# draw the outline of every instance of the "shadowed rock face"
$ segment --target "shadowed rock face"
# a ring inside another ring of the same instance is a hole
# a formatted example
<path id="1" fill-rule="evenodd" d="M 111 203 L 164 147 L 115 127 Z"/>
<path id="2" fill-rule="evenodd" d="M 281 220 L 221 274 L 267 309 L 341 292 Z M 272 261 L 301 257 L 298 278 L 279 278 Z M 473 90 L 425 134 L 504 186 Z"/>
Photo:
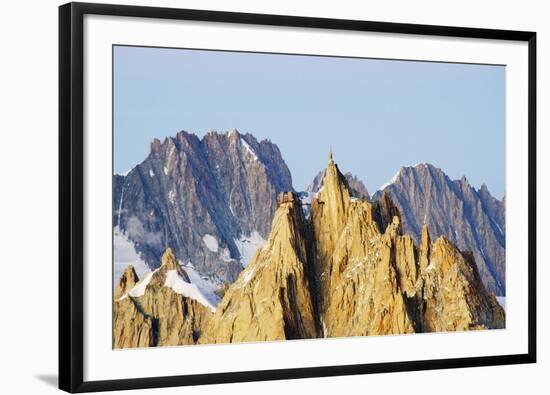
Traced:
<path id="1" fill-rule="evenodd" d="M 155 139 L 151 144 L 151 151 L 148 157 L 125 176 L 115 175 L 113 179 L 113 226 L 118 226 L 134 244 L 144 260 L 152 269 L 156 267 L 166 246 L 172 246 L 178 258 L 184 262 L 191 261 L 198 272 L 220 284 L 234 281 L 242 269 L 241 253 L 235 240 L 249 236 L 255 232 L 266 239 L 276 206 L 276 197 L 279 192 L 292 189 L 291 175 L 276 145 L 267 140 L 259 142 L 250 134 L 243 135 L 234 130 L 224 134 L 210 132 L 201 140 L 197 136 L 183 131 L 161 142 Z"/>
<path id="2" fill-rule="evenodd" d="M 403 232 L 411 235 L 418 244 L 423 224 L 427 224 L 430 233 L 436 237 L 444 236 L 462 250 L 472 250 L 482 282 L 489 291 L 498 295 L 505 295 L 505 203 L 492 197 L 484 184 L 478 192 L 471 187 L 466 179 L 452 181 L 440 169 L 428 164 L 420 164 L 414 167 L 403 167 L 390 184 L 386 186 L 383 190 L 395 203 L 402 215 Z M 374 198 L 381 198 L 380 190 Z"/>

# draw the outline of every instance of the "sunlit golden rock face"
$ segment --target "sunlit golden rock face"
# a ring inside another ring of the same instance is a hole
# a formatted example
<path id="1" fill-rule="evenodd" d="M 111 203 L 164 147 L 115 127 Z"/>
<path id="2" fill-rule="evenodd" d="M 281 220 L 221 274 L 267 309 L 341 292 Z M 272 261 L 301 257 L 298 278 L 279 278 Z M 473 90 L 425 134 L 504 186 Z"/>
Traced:
<path id="1" fill-rule="evenodd" d="M 129 265 L 125 270 L 123 274 L 119 280 L 116 288 L 114 292 L 114 299 L 118 299 L 123 296 L 126 292 L 130 291 L 139 281 L 138 276 L 133 266 Z"/>
<path id="2" fill-rule="evenodd" d="M 125 271 L 124 277 L 130 272 L 132 280 L 137 280 L 133 288 L 128 289 L 120 296 L 115 295 L 113 327 L 114 335 L 114 348 L 129 348 L 155 346 L 167 346 L 189 344 L 195 344 L 201 334 L 201 330 L 213 315 L 209 307 L 171 287 L 167 278 L 176 278 L 180 284 L 189 284 L 189 278 L 184 270 L 179 264 L 171 249 L 167 248 L 163 256 L 160 268 L 150 273 L 140 282 L 132 268 Z"/>
<path id="3" fill-rule="evenodd" d="M 252 261 L 226 293 L 221 303 L 217 306 L 216 313 L 200 339 L 200 343 L 218 343 L 313 338 L 319 335 L 312 289 L 310 256 L 311 242 L 308 238 L 308 226 L 304 218 L 301 206 L 295 195 L 290 192 L 279 197 L 279 206 L 274 217 L 271 234 L 265 247 L 257 252 Z"/>

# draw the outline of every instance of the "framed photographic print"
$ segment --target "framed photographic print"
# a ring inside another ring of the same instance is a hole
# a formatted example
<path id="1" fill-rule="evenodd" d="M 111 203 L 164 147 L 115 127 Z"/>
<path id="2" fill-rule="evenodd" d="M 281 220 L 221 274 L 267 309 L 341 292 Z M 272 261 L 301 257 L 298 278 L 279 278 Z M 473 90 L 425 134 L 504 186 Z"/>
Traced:
<path id="1" fill-rule="evenodd" d="M 527 363 L 536 361 L 536 147 L 536 33 L 528 32 L 99 4 L 71 3 L 59 7 L 60 155 L 59 369 L 60 389 L 79 392 Z"/>

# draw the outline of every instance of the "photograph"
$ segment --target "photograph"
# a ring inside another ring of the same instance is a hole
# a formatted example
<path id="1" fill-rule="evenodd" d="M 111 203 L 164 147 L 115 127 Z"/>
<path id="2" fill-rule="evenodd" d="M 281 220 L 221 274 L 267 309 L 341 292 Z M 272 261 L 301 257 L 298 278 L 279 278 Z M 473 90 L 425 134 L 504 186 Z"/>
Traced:
<path id="1" fill-rule="evenodd" d="M 95 262 L 112 266 L 112 348 L 119 349 L 316 339 L 395 335 L 425 336 L 434 332 L 445 332 L 451 343 L 456 332 L 506 329 L 506 65 L 231 51 L 210 49 L 112 45 L 112 262 Z"/>

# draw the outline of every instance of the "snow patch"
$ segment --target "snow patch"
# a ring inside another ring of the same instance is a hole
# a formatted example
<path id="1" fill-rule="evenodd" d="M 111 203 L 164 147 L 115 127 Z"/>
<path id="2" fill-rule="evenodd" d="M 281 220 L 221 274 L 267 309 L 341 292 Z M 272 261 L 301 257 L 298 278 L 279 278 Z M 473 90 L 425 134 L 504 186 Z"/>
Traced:
<path id="1" fill-rule="evenodd" d="M 113 268 L 113 281 L 115 288 L 124 271 L 128 265 L 133 265 L 137 274 L 140 279 L 151 270 L 136 251 L 134 243 L 128 239 L 126 235 L 121 232 L 117 225 L 114 229 L 113 246 L 114 257 Z"/>
<path id="2" fill-rule="evenodd" d="M 175 204 L 176 192 L 174 190 L 170 190 L 168 194 L 168 198 L 171 203 L 174 204 Z"/>
<path id="3" fill-rule="evenodd" d="M 497 301 L 501 306 L 504 310 L 506 313 L 506 297 L 504 296 L 496 296 Z"/>
<path id="4" fill-rule="evenodd" d="M 160 269 L 156 269 L 156 270 L 149 273 L 148 273 L 146 277 L 139 282 L 130 290 L 128 294 L 132 297 L 136 298 L 144 295 L 146 289 L 152 278 L 154 273 L 155 273 Z"/>
<path id="5" fill-rule="evenodd" d="M 168 169 L 165 165 L 163 169 L 165 175 L 168 175 Z"/>
<path id="6" fill-rule="evenodd" d="M 247 267 L 249 263 L 256 253 L 258 249 L 263 247 L 266 243 L 266 240 L 255 230 L 248 236 L 243 236 L 238 239 L 233 239 L 239 251 L 241 257 L 240 261 L 243 267 Z"/>
<path id="7" fill-rule="evenodd" d="M 490 218 L 493 223 L 498 229 L 501 235 L 504 236 L 504 232 L 503 231 L 496 221 L 495 221 L 491 218 Z"/>
<path id="8" fill-rule="evenodd" d="M 204 278 L 200 274 L 194 267 L 192 263 L 188 262 L 185 266 L 184 269 L 188 276 L 192 284 L 196 285 L 196 286 L 202 294 L 209 302 L 211 305 L 216 306 L 220 301 L 220 297 L 216 294 L 216 290 L 220 288 L 223 285 L 222 282 Z"/>
<path id="9" fill-rule="evenodd" d="M 155 175 L 154 171 L 151 169 L 150 168 L 149 173 L 149 174 L 152 179 Z"/>
<path id="10" fill-rule="evenodd" d="M 213 252 L 218 252 L 218 248 L 219 248 L 217 239 L 212 235 L 208 234 L 205 234 L 202 239 L 204 243 L 209 250 Z"/>
<path id="11" fill-rule="evenodd" d="M 224 247 L 221 251 L 221 259 L 225 262 L 232 262 L 233 260 L 231 257 L 229 249 L 226 247 Z"/>
<path id="12" fill-rule="evenodd" d="M 394 176 L 387 182 L 381 186 L 378 190 L 378 191 L 382 191 L 387 187 L 395 183 L 397 180 L 401 172 L 401 167 Z"/>
<path id="13" fill-rule="evenodd" d="M 121 191 L 121 196 L 118 209 L 117 220 L 117 227 L 120 227 L 120 221 L 121 217 L 122 209 L 124 194 L 124 186 L 123 184 Z"/>
<path id="14" fill-rule="evenodd" d="M 428 168 L 428 164 L 423 162 L 419 162 L 421 163 L 417 163 L 412 167 L 416 167 L 414 168 L 421 166 L 425 168 Z"/>
<path id="15" fill-rule="evenodd" d="M 133 167 L 129 169 L 124 172 L 119 173 L 115 173 L 115 175 L 126 176 L 133 170 Z"/>
<path id="16" fill-rule="evenodd" d="M 240 139 L 241 144 L 246 150 L 253 158 L 253 159 L 257 161 L 258 159 L 257 155 L 247 142 L 243 139 Z"/>
<path id="17" fill-rule="evenodd" d="M 180 276 L 177 270 L 168 270 L 166 273 L 166 280 L 164 286 L 171 288 L 175 292 L 186 297 L 193 299 L 197 301 L 207 307 L 211 309 L 212 312 L 215 312 L 216 308 L 208 300 L 202 293 L 196 285 L 192 283 L 186 282 L 182 276 Z M 135 289 L 134 287 L 131 292 Z"/>
<path id="18" fill-rule="evenodd" d="M 427 267 L 426 266 L 426 271 L 429 272 L 433 271 L 435 268 L 435 263 L 431 261 L 430 261 Z"/>

